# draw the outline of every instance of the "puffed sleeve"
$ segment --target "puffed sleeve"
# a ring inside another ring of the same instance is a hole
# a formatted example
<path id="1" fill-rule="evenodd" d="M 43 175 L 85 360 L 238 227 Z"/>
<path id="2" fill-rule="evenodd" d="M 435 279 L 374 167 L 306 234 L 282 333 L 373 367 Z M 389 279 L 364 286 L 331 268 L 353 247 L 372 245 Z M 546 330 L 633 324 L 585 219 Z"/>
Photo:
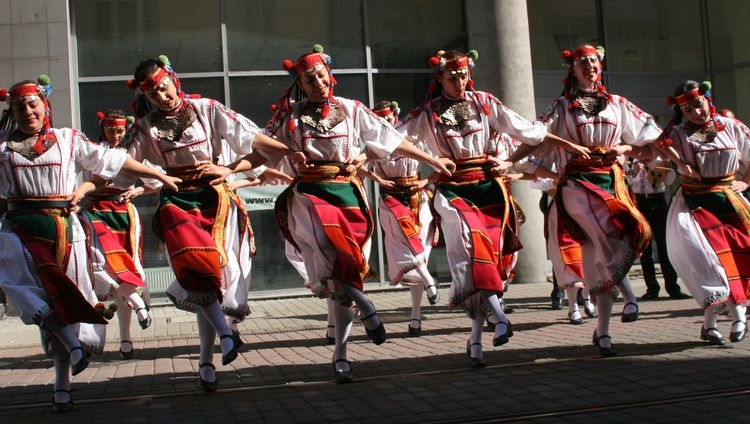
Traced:
<path id="1" fill-rule="evenodd" d="M 728 124 L 733 129 L 734 137 L 733 137 L 737 144 L 737 148 L 739 153 L 740 162 L 746 166 L 750 165 L 750 131 L 745 124 L 738 120 L 734 120 Z"/>
<path id="2" fill-rule="evenodd" d="M 110 149 L 98 143 L 93 142 L 80 131 L 73 130 L 72 138 L 75 145 L 75 160 L 78 166 L 95 174 L 107 180 L 113 179 L 119 172 L 125 162 L 127 155 L 125 149 Z"/>
<path id="3" fill-rule="evenodd" d="M 492 128 L 507 134 L 513 138 L 525 144 L 535 146 L 541 144 L 547 133 L 547 128 L 542 124 L 536 121 L 530 122 L 518 114 L 501 103 L 499 99 L 488 93 L 477 93 L 478 98 L 484 97 L 483 101 L 490 108 L 489 121 Z"/>
<path id="4" fill-rule="evenodd" d="M 619 100 L 621 124 L 622 128 L 621 141 L 632 145 L 643 146 L 652 142 L 658 138 L 662 131 L 651 115 L 643 111 L 625 98 L 620 97 Z"/>
<path id="5" fill-rule="evenodd" d="M 392 153 L 404 139 L 399 132 L 394 129 L 389 123 L 375 114 L 358 101 L 354 101 L 355 105 L 355 129 L 367 148 L 375 152 L 378 157 L 386 157 Z"/>
<path id="6" fill-rule="evenodd" d="M 227 143 L 233 151 L 242 156 L 253 153 L 253 140 L 256 134 L 261 133 L 257 125 L 249 119 L 214 100 L 207 100 L 210 114 L 215 147 L 222 149 L 221 140 L 215 135 L 220 135 Z"/>

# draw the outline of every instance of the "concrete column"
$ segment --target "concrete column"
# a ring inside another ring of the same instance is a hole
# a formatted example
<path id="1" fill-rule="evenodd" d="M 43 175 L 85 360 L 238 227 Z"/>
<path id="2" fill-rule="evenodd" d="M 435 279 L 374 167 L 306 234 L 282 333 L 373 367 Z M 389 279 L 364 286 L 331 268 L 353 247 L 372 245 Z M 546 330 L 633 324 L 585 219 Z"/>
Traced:
<path id="1" fill-rule="evenodd" d="M 467 19 L 469 31 L 469 49 L 477 50 L 479 55 L 474 72 L 477 90 L 490 92 L 497 96 L 504 104 L 531 121 L 536 118 L 527 8 L 526 0 L 472 0 L 466 2 Z M 526 213 L 526 221 L 521 230 L 520 237 L 524 248 L 519 255 L 514 282 L 537 282 L 544 281 L 546 277 L 546 244 L 543 234 L 543 217 L 538 207 L 541 192 L 530 188 L 527 182 L 520 181 L 513 184 L 513 194 Z"/>

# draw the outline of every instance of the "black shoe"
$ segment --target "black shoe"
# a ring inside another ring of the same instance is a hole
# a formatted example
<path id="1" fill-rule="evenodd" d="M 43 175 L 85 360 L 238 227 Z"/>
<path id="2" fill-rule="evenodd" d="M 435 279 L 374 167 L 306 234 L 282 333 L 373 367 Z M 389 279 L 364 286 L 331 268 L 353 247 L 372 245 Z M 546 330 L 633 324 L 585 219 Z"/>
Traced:
<path id="1" fill-rule="evenodd" d="M 211 382 L 204 380 L 200 375 L 200 369 L 207 366 L 211 367 L 215 370 L 215 366 L 211 363 L 203 363 L 199 365 L 199 369 L 200 389 L 205 392 L 216 392 L 218 385 L 218 379 L 215 379 L 215 381 Z"/>
<path id="2" fill-rule="evenodd" d="M 493 339 L 493 346 L 497 347 L 505 344 L 509 342 L 509 338 L 513 336 L 513 332 L 512 325 L 508 320 L 506 323 L 505 321 L 506 327 L 507 329 L 505 333 Z"/>
<path id="3" fill-rule="evenodd" d="M 365 330 L 368 337 L 374 344 L 379 345 L 386 341 L 386 332 L 382 320 L 379 320 L 380 322 L 379 326 L 372 330 L 368 329 L 365 325 Z M 374 317 L 377 317 L 377 313 L 373 311 L 373 313 L 361 319 L 362 322 Z"/>
<path id="4" fill-rule="evenodd" d="M 335 345 L 335 337 L 332 337 L 328 335 L 328 330 L 326 330 L 326 334 L 325 336 L 327 344 L 328 345 Z M 332 328 L 336 329 L 334 325 L 329 325 L 328 324 L 327 329 Z"/>
<path id="5" fill-rule="evenodd" d="M 596 310 L 594 306 L 591 302 L 589 302 L 589 306 L 584 305 L 584 311 L 586 315 L 590 318 L 596 318 L 597 316 Z"/>
<path id="6" fill-rule="evenodd" d="M 70 352 L 77 350 L 81 350 L 83 354 L 81 359 L 77 363 L 73 364 L 71 362 L 71 372 L 73 376 L 77 375 L 87 368 L 89 364 L 88 358 L 81 346 L 72 348 Z"/>
<path id="7" fill-rule="evenodd" d="M 148 313 L 149 309 L 146 307 L 142 308 L 140 308 L 135 311 L 136 313 L 140 311 L 141 310 L 146 310 L 147 314 L 146 318 L 143 320 L 138 319 L 139 324 L 142 329 L 147 329 L 152 323 L 151 317 Z"/>
<path id="8" fill-rule="evenodd" d="M 706 329 L 702 326 L 701 328 L 700 339 L 706 341 L 708 341 L 710 345 L 724 346 L 726 343 L 725 339 L 721 335 L 717 336 L 709 334 L 709 331 L 713 330 L 717 333 L 720 334 L 715 327 Z"/>
<path id="9" fill-rule="evenodd" d="M 232 330 L 232 339 L 234 343 L 235 349 L 239 349 L 243 347 L 245 343 L 242 340 L 240 334 L 237 330 Z"/>
<path id="10" fill-rule="evenodd" d="M 551 308 L 554 310 L 558 310 L 562 309 L 563 305 L 563 298 L 561 297 L 552 297 Z"/>
<path id="11" fill-rule="evenodd" d="M 432 296 L 428 296 L 428 302 L 431 304 L 429 305 L 433 305 L 437 304 L 440 298 L 440 296 L 439 292 L 436 291 L 436 294 Z M 437 286 L 436 289 L 437 291 Z"/>
<path id="12" fill-rule="evenodd" d="M 607 335 L 597 336 L 595 331 L 594 333 L 594 337 L 597 342 L 596 344 L 599 348 L 600 354 L 604 357 L 616 357 L 618 353 L 613 350 L 613 346 L 611 343 L 611 338 Z M 610 339 L 610 347 L 601 347 L 600 342 L 604 339 Z"/>
<path id="13" fill-rule="evenodd" d="M 685 299 L 689 299 L 693 298 L 689 295 L 680 291 L 681 292 L 673 293 L 675 294 L 671 294 L 668 296 L 672 299 L 676 299 L 678 300 Z"/>
<path id="14" fill-rule="evenodd" d="M 636 322 L 639 316 L 639 309 L 637 304 L 630 302 L 629 302 L 624 305 L 623 310 L 629 306 L 629 305 L 633 305 L 636 309 L 635 312 L 629 313 L 623 313 L 621 317 L 621 320 L 623 323 Z"/>
<path id="15" fill-rule="evenodd" d="M 476 358 L 471 356 L 471 346 L 477 345 L 481 347 L 481 343 L 470 343 L 470 339 L 469 341 L 468 339 L 466 348 L 467 354 L 469 357 L 471 361 L 472 367 L 477 368 L 481 368 L 485 367 L 485 362 L 483 357 L 481 358 Z"/>
<path id="16" fill-rule="evenodd" d="M 659 295 L 658 293 L 650 292 L 648 291 L 638 300 L 645 301 L 658 299 Z"/>
<path id="17" fill-rule="evenodd" d="M 409 323 L 408 327 L 408 331 L 409 335 L 414 336 L 416 336 L 420 335 L 421 331 L 421 320 L 417 319 L 411 319 L 411 321 L 415 321 L 418 323 L 418 327 L 414 328 Z"/>
<path id="18" fill-rule="evenodd" d="M 578 306 L 584 306 L 585 300 L 583 297 L 583 289 L 581 288 L 579 288 L 577 292 L 577 297 L 576 299 Z"/>
<path id="19" fill-rule="evenodd" d="M 504 302 L 501 302 L 501 310 L 506 314 L 512 314 L 514 311 L 515 313 L 515 308 L 512 307 L 508 305 Z"/>
<path id="20" fill-rule="evenodd" d="M 742 341 L 745 337 L 747 332 L 747 324 L 745 323 L 743 330 L 736 332 L 732 331 L 731 333 L 730 331 L 730 341 L 733 342 L 738 342 Z M 733 324 L 741 323 L 743 321 L 735 321 Z"/>
<path id="21" fill-rule="evenodd" d="M 121 359 L 126 360 L 132 359 L 134 355 L 134 351 L 132 347 L 132 342 L 128 340 L 124 340 L 120 342 L 122 346 L 122 343 L 129 343 L 131 346 L 131 350 L 127 352 L 123 351 L 121 347 L 119 350 L 119 352 Z"/>
<path id="22" fill-rule="evenodd" d="M 579 314 L 579 318 L 575 319 L 572 318 L 573 313 L 569 312 L 568 315 L 570 324 L 575 325 L 580 325 L 584 324 L 584 320 L 580 317 L 580 311 Z"/>
<path id="23" fill-rule="evenodd" d="M 495 329 L 497 324 L 492 322 L 488 319 L 486 321 L 486 327 L 488 331 L 494 332 Z"/>
<path id="24" fill-rule="evenodd" d="M 235 345 L 234 340 L 231 334 L 227 334 L 220 336 L 220 341 L 228 337 L 232 342 L 233 345 L 231 350 L 225 354 L 222 355 L 222 365 L 227 365 L 236 359 L 238 356 L 237 346 Z"/>
<path id="25" fill-rule="evenodd" d="M 596 332 L 596 330 L 594 330 L 592 338 L 592 342 L 594 346 L 598 346 L 599 342 L 599 338 Z"/>
<path id="26" fill-rule="evenodd" d="M 337 382 L 338 384 L 349 383 L 354 381 L 354 377 L 350 362 L 344 359 L 339 359 L 333 362 L 333 366 Z M 349 371 L 340 371 L 336 369 L 336 364 L 342 362 L 349 364 Z"/>
<path id="27" fill-rule="evenodd" d="M 58 403 L 55 400 L 54 394 L 53 393 L 52 408 L 55 413 L 67 413 L 73 409 L 73 402 L 71 394 L 72 390 L 65 390 L 61 389 L 53 391 L 55 394 L 61 392 L 69 393 L 68 394 L 70 398 L 67 402 Z"/>

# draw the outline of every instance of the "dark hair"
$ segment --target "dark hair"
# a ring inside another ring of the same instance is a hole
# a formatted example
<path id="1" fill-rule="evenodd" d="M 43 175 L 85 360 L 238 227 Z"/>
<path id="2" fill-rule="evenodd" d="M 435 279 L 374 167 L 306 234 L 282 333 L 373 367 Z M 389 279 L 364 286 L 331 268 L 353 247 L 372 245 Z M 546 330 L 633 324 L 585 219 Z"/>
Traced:
<path id="1" fill-rule="evenodd" d="M 108 109 L 103 115 L 107 118 L 124 119 L 128 117 L 127 116 L 123 110 L 119 109 Z"/>
<path id="2" fill-rule="evenodd" d="M 681 84 L 676 88 L 674 92 L 674 96 L 675 98 L 685 93 L 700 87 L 700 85 L 698 82 L 691 80 L 687 80 Z"/>
<path id="3" fill-rule="evenodd" d="M 158 68 L 163 67 L 163 64 L 159 61 L 155 59 L 148 59 L 141 61 L 135 70 L 134 75 L 134 79 L 136 83 L 140 83 L 144 81 L 154 73 Z"/>
<path id="4" fill-rule="evenodd" d="M 469 56 L 466 54 L 454 49 L 450 50 L 448 50 L 443 53 L 440 57 L 445 59 L 448 60 L 454 60 L 463 58 Z"/>
<path id="5" fill-rule="evenodd" d="M 384 100 L 379 102 L 374 106 L 373 110 L 381 110 L 385 109 L 390 108 L 392 107 L 392 103 L 390 101 Z"/>

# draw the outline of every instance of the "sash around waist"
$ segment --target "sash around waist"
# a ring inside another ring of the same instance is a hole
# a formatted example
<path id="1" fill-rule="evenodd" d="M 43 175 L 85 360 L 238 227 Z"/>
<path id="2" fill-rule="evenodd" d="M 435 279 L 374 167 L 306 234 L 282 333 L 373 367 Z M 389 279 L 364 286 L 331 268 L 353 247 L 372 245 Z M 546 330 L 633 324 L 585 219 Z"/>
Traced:
<path id="1" fill-rule="evenodd" d="M 70 208 L 71 204 L 69 200 L 58 198 L 49 198 L 42 197 L 38 198 L 9 198 L 7 204 L 7 209 L 9 212 L 32 211 L 40 211 L 46 209 L 63 209 Z"/>

